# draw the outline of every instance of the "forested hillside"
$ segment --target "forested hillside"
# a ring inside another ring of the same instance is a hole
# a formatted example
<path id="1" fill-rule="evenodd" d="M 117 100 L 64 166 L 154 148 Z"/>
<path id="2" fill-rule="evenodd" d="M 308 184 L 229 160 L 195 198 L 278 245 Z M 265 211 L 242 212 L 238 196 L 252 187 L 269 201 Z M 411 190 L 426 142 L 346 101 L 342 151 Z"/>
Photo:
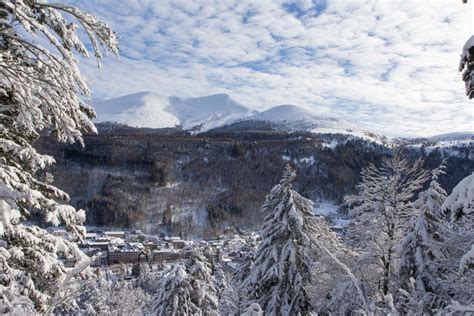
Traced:
<path id="1" fill-rule="evenodd" d="M 51 170 L 57 184 L 70 194 L 73 205 L 87 210 L 87 224 L 140 228 L 153 233 L 166 229 L 174 233 L 214 235 L 220 234 L 226 226 L 253 229 L 259 226 L 263 218 L 259 211 L 267 192 L 278 179 L 285 164 L 290 163 L 298 169 L 299 177 L 294 185 L 302 195 L 314 201 L 328 201 L 340 205 L 345 195 L 354 192 L 355 186 L 359 181 L 361 169 L 372 163 L 379 165 L 382 157 L 392 154 L 388 146 L 348 135 L 334 134 L 315 134 L 307 132 L 287 132 L 274 125 L 263 122 L 243 122 L 214 130 L 203 134 L 193 135 L 178 129 L 141 129 L 111 124 L 98 124 L 99 134 L 85 136 L 85 148 L 74 145 L 58 145 L 45 136 L 36 144 L 42 150 L 53 155 L 58 162 Z M 452 145 L 450 154 L 437 149 L 430 150 L 428 156 L 418 147 L 407 146 L 408 151 L 413 157 L 426 156 L 426 167 L 435 168 L 446 156 L 448 173 L 439 181 L 448 192 L 464 177 L 474 171 L 474 161 L 469 159 L 470 146 L 457 147 Z"/>

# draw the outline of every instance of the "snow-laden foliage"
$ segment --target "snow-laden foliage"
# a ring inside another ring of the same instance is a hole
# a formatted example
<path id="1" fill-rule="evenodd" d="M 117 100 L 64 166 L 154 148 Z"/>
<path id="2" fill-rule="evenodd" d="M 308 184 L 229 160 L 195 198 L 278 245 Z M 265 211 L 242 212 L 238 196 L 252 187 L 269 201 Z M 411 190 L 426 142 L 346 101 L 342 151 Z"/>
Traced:
<path id="1" fill-rule="evenodd" d="M 444 263 L 446 284 L 444 286 L 444 292 L 449 294 L 451 300 L 455 302 L 454 306 L 461 305 L 467 309 L 474 310 L 474 278 L 474 267 L 472 263 L 472 259 L 474 235 L 474 174 L 462 179 L 442 205 L 442 209 L 446 211 L 450 216 L 451 236 L 444 244 L 444 248 L 448 253 L 449 259 Z"/>
<path id="2" fill-rule="evenodd" d="M 445 173 L 445 161 L 440 166 L 431 172 L 431 181 L 428 188 L 419 194 L 418 199 L 414 204 L 417 214 L 411 221 L 409 229 L 398 245 L 397 250 L 398 261 L 395 279 L 398 287 L 397 296 L 397 310 L 403 313 L 415 313 L 420 314 L 427 313 L 446 304 L 447 297 L 443 287 L 446 262 L 449 258 L 444 250 L 444 243 L 450 236 L 447 217 L 442 207 L 447 195 L 445 191 L 438 183 L 439 176 Z"/>
<path id="3" fill-rule="evenodd" d="M 466 94 L 471 100 L 474 96 L 474 36 L 471 36 L 465 44 L 462 51 L 460 60 L 459 69 L 460 72 L 464 71 L 462 74 L 462 78 L 465 83 Z M 467 3 L 469 0 L 462 0 L 463 3 Z"/>
<path id="4" fill-rule="evenodd" d="M 266 217 L 261 230 L 262 241 L 257 250 L 242 263 L 244 268 L 239 275 L 237 290 L 239 295 L 243 311 L 252 303 L 258 303 L 267 315 L 306 315 L 314 310 L 307 290 L 313 278 L 312 273 L 317 264 L 319 258 L 325 251 L 332 252 L 339 243 L 336 237 L 329 230 L 324 220 L 313 215 L 313 203 L 309 200 L 304 198 L 291 188 L 291 183 L 296 175 L 295 171 L 288 165 L 284 172 L 282 181 L 272 189 L 263 206 L 263 211 Z"/>
<path id="5" fill-rule="evenodd" d="M 474 244 L 472 244 L 471 247 L 471 249 L 461 258 L 460 265 L 459 267 L 461 272 L 463 272 L 474 268 Z"/>
<path id="6" fill-rule="evenodd" d="M 459 71 L 463 72 L 462 75 L 462 80 L 465 82 L 466 94 L 471 100 L 474 96 L 474 36 L 471 36 L 464 46 L 461 54 L 461 58 L 459 67 Z"/>
<path id="7" fill-rule="evenodd" d="M 102 282 L 97 286 L 94 289 L 93 295 L 90 296 L 90 300 L 85 302 L 85 309 L 80 312 L 92 314 L 103 315 L 122 315 L 137 316 L 145 314 L 145 310 L 151 303 L 151 296 L 147 294 L 144 290 L 139 287 L 136 287 L 131 281 L 126 281 L 116 282 L 118 281 L 110 283 Z"/>
<path id="8" fill-rule="evenodd" d="M 451 216 L 451 221 L 454 226 L 454 229 L 461 231 L 466 230 L 472 230 L 474 225 L 474 173 L 461 181 L 453 190 L 444 203 L 442 207 L 450 212 Z"/>
<path id="9" fill-rule="evenodd" d="M 199 249 L 196 249 L 187 260 L 172 265 L 163 271 L 157 283 L 157 293 L 154 298 L 154 303 L 151 314 L 160 316 L 165 315 L 201 315 L 210 316 L 219 314 L 217 291 L 215 287 L 215 282 L 210 265 Z"/>
<path id="10" fill-rule="evenodd" d="M 238 308 L 237 304 L 238 300 L 238 296 L 233 287 L 228 281 L 228 279 L 225 273 L 222 268 L 220 263 L 215 263 L 213 269 L 213 274 L 215 282 L 215 287 L 217 291 L 217 295 L 219 304 L 219 315 L 226 316 L 235 314 Z"/>
<path id="11" fill-rule="evenodd" d="M 95 271 L 98 274 L 87 286 L 82 288 L 79 296 L 73 300 L 68 301 L 63 304 L 57 306 L 54 310 L 54 315 L 127 315 L 133 316 L 144 315 L 151 302 L 151 296 L 138 286 L 135 281 L 121 280 L 108 281 L 105 270 L 99 269 Z"/>
<path id="12" fill-rule="evenodd" d="M 50 298 L 56 291 L 56 283 L 64 278 L 66 270 L 59 257 L 74 257 L 79 261 L 83 261 L 83 256 L 76 246 L 69 242 L 53 236 L 36 226 L 26 226 L 24 222 L 33 212 L 38 213 L 48 222 L 54 225 L 63 224 L 72 234 L 80 237 L 83 232 L 82 224 L 85 219 L 85 212 L 64 204 L 69 198 L 67 194 L 53 186 L 46 176 L 38 176 L 37 173 L 54 162 L 52 157 L 38 153 L 32 146 L 32 142 L 38 137 L 41 130 L 47 129 L 61 141 L 82 142 L 81 130 L 96 131 L 91 119 L 95 112 L 82 101 L 81 97 L 88 97 L 89 91 L 86 80 L 79 72 L 74 52 L 88 57 L 88 51 L 77 35 L 78 25 L 82 27 L 88 36 L 94 54 L 99 60 L 102 56 L 101 50 L 117 53 L 117 38 L 107 25 L 95 17 L 72 6 L 44 1 L 2 0 L 0 4 L 0 218 L 0 237 L 9 244 L 0 250 L 2 273 L 0 277 L 0 312 L 9 312 L 18 309 L 17 301 L 25 301 L 19 305 L 30 308 L 31 303 L 38 312 L 46 309 Z"/>
<path id="13" fill-rule="evenodd" d="M 346 197 L 346 202 L 351 208 L 352 222 L 349 229 L 351 243 L 362 252 L 356 268 L 358 274 L 362 276 L 367 293 L 373 301 L 382 303 L 389 309 L 393 289 L 392 284 L 396 259 L 395 252 L 398 242 L 404 235 L 407 229 L 409 220 L 416 214 L 416 209 L 413 204 L 413 199 L 418 191 L 428 179 L 429 173 L 422 168 L 423 161 L 419 160 L 412 164 L 400 151 L 395 151 L 393 157 L 384 159 L 382 166 L 378 168 L 372 165 L 362 171 L 361 176 L 361 183 L 357 186 L 358 195 Z"/>

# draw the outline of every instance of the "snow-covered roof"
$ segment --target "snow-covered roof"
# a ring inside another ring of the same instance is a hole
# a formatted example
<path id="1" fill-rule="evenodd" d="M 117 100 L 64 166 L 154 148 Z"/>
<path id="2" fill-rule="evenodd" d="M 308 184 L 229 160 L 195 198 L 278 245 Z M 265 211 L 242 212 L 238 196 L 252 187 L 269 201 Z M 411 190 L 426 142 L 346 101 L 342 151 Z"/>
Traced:
<path id="1" fill-rule="evenodd" d="M 107 231 L 103 233 L 106 235 L 123 235 L 126 233 L 123 231 Z"/>

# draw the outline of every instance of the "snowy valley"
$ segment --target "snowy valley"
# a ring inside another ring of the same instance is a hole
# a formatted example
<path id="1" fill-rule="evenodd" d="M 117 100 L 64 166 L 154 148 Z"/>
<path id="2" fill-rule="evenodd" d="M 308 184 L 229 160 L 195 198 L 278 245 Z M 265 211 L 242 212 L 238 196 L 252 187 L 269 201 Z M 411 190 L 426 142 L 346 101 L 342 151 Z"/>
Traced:
<path id="1" fill-rule="evenodd" d="M 183 1 L 68 0 L 58 3 L 47 0 L 0 0 L 0 315 L 222 316 L 411 315 L 474 316 L 474 137 L 472 103 L 474 96 L 474 35 L 466 43 L 455 68 L 465 23 L 472 20 L 465 6 L 470 0 L 450 4 L 440 1 L 376 1 L 370 4 L 347 1 Z M 113 96 L 98 101 L 95 96 Z"/>

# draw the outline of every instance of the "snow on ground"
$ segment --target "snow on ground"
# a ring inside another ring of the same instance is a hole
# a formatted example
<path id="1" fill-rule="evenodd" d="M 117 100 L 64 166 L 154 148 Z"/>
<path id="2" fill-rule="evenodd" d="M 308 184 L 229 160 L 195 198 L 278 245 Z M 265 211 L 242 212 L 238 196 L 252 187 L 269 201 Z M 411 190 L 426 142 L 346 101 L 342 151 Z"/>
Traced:
<path id="1" fill-rule="evenodd" d="M 316 161 L 313 155 L 312 155 L 308 157 L 303 157 L 298 159 L 296 158 L 292 159 L 290 156 L 286 155 L 282 155 L 281 157 L 283 161 L 292 162 L 295 164 L 309 165 L 313 165 L 317 162 Z"/>
<path id="2" fill-rule="evenodd" d="M 300 157 L 299 162 L 303 164 L 309 165 L 313 165 L 315 163 L 315 159 L 313 155 L 310 155 L 312 156 L 301 158 Z"/>
<path id="3" fill-rule="evenodd" d="M 350 221 L 350 219 L 346 219 L 338 217 L 334 217 L 336 218 L 332 218 L 332 227 L 341 227 L 339 228 L 347 227 L 349 225 Z"/>
<path id="4" fill-rule="evenodd" d="M 317 203 L 315 203 L 313 210 L 315 214 L 319 215 L 328 216 L 331 214 L 336 214 L 340 206 L 330 201 L 321 201 Z"/>
<path id="5" fill-rule="evenodd" d="M 380 145 L 390 146 L 394 145 L 394 139 L 390 137 L 375 134 L 367 132 L 359 128 L 354 127 L 350 128 L 346 128 L 342 127 L 343 128 L 316 128 L 311 130 L 312 133 L 319 134 L 338 134 L 349 135 L 354 137 L 359 138 L 372 142 L 376 143 Z M 334 147 L 326 146 L 327 147 L 333 149 L 337 146 L 337 143 Z M 322 145 L 325 146 L 325 144 Z"/>
<path id="6" fill-rule="evenodd" d="M 435 136 L 429 138 L 423 139 L 418 143 L 410 144 L 405 147 L 410 148 L 420 151 L 422 150 L 428 155 L 433 152 L 438 150 L 445 156 L 458 157 L 463 158 L 466 154 L 465 148 L 474 148 L 474 133 L 454 133 L 450 134 L 447 134 Z"/>
<path id="7" fill-rule="evenodd" d="M 322 145 L 324 148 L 335 149 L 339 144 L 339 142 L 335 139 L 334 139 L 329 143 L 322 143 Z"/>

